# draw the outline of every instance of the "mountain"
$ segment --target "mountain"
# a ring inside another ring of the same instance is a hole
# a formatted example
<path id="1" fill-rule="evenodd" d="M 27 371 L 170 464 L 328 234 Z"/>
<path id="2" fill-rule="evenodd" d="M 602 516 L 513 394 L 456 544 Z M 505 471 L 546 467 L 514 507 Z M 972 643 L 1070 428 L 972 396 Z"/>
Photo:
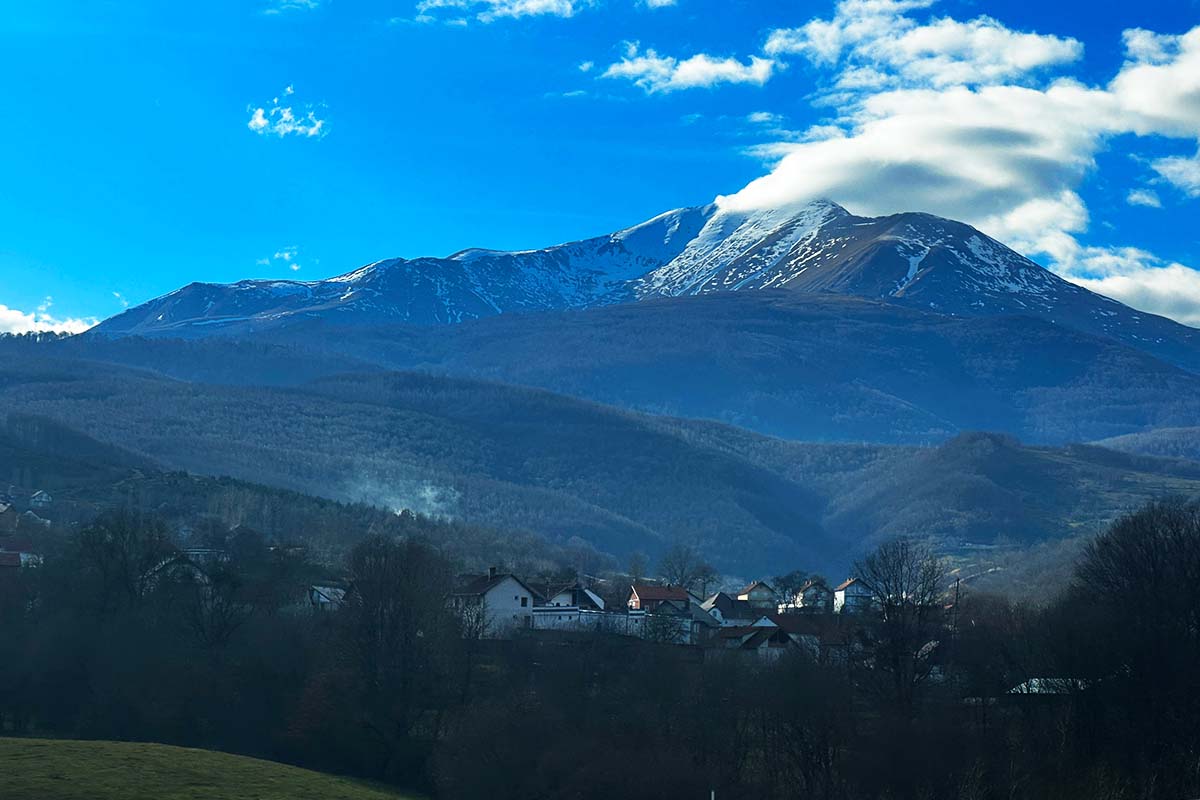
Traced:
<path id="1" fill-rule="evenodd" d="M 579 310 L 489 317 L 452 326 L 399 325 L 346 328 L 316 319 L 257 335 L 252 343 L 220 338 L 196 340 L 75 338 L 42 346 L 40 352 L 151 369 L 181 380 L 212 383 L 301 385 L 315 378 L 363 369 L 411 370 L 536 387 L 644 412 L 718 420 L 771 435 L 810 441 L 864 441 L 923 444 L 940 442 L 964 430 L 992 430 L 1044 445 L 1086 441 L 1169 426 L 1188 426 L 1200 417 L 1200 377 L 1106 337 L 1092 336 L 1028 316 L 952 317 L 850 296 L 770 290 L 665 298 Z"/>
<path id="2" fill-rule="evenodd" d="M 244 281 L 229 285 L 193 284 L 103 322 L 95 331 L 101 336 L 239 337 L 317 320 L 341 327 L 367 327 L 387 324 L 438 325 L 513 313 L 589 308 L 654 298 L 775 289 L 796 292 L 854 295 L 952 316 L 1028 315 L 1094 335 L 1115 339 L 1189 370 L 1200 371 L 1200 331 L 1128 307 L 1066 281 L 968 225 L 916 212 L 877 218 L 857 217 L 829 200 L 780 209 L 741 211 L 713 205 L 675 210 L 617 233 L 539 250 L 512 252 L 470 249 L 445 258 L 389 259 L 325 281 Z"/>

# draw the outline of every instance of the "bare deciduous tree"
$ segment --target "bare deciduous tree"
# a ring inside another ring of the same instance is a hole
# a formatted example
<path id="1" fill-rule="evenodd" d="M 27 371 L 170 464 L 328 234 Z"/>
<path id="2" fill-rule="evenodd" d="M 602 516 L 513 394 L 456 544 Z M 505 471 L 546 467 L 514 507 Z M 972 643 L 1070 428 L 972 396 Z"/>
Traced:
<path id="1" fill-rule="evenodd" d="M 941 598 L 946 572 L 941 561 L 927 546 L 909 539 L 897 539 L 882 544 L 873 552 L 855 564 L 856 576 L 869 588 L 878 618 L 877 623 L 866 628 L 870 652 L 875 668 L 889 676 L 888 687 L 897 712 L 905 717 L 912 716 L 917 688 L 929 677 L 933 664 L 933 657 L 940 643 Z"/>
<path id="2" fill-rule="evenodd" d="M 715 571 L 702 560 L 698 551 L 693 546 L 675 542 L 662 556 L 659 563 L 659 576 L 666 584 L 692 590 L 704 578 L 712 582 Z"/>

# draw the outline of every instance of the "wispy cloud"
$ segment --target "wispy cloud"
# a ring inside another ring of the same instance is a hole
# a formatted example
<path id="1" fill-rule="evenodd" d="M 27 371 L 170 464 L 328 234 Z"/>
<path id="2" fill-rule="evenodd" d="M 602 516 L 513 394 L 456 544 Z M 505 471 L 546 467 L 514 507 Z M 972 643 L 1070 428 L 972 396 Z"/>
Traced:
<path id="1" fill-rule="evenodd" d="M 269 15 L 277 15 L 293 11 L 309 11 L 317 9 L 321 4 L 321 0 L 274 0 L 264 9 L 263 13 Z"/>
<path id="2" fill-rule="evenodd" d="M 626 42 L 623 58 L 607 68 L 601 77 L 629 80 L 649 93 L 664 93 L 683 89 L 712 87 L 721 84 L 745 84 L 762 85 L 768 81 L 778 66 L 774 60 L 753 55 L 744 63 L 732 57 L 716 57 L 706 54 L 697 54 L 681 60 L 674 57 L 661 55 L 653 49 L 641 50 L 639 42 Z"/>
<path id="3" fill-rule="evenodd" d="M 97 318 L 58 318 L 50 314 L 54 299 L 48 296 L 31 312 L 24 312 L 0 303 L 0 333 L 61 332 L 74 334 L 84 332 L 99 323 Z"/>
<path id="4" fill-rule="evenodd" d="M 1145 189 L 1136 189 L 1130 191 L 1127 195 L 1126 200 L 1129 205 L 1156 208 L 1162 208 L 1161 200 L 1153 190 Z"/>
<path id="5" fill-rule="evenodd" d="M 251 115 L 246 127 L 261 135 L 272 135 L 280 137 L 294 135 L 306 138 L 320 138 L 327 134 L 326 120 L 317 117 L 317 106 L 308 103 L 298 109 L 288 101 L 294 94 L 294 87 L 289 85 L 266 106 L 248 106 L 247 110 Z"/>
<path id="6" fill-rule="evenodd" d="M 1157 159 L 1152 162 L 1152 167 L 1164 180 L 1173 185 L 1189 197 L 1194 198 L 1200 198 L 1200 151 L 1193 157 L 1176 156 Z M 1196 69 L 1200 69 L 1199 62 Z"/>
<path id="7" fill-rule="evenodd" d="M 130 305 L 129 301 L 119 292 L 113 290 L 112 295 L 123 308 L 128 309 Z"/>
<path id="8" fill-rule="evenodd" d="M 470 17 L 486 24 L 505 18 L 514 19 L 524 17 L 547 16 L 568 18 L 593 5 L 593 0 L 422 0 L 417 4 L 416 22 L 446 22 L 452 24 L 465 24 Z"/>

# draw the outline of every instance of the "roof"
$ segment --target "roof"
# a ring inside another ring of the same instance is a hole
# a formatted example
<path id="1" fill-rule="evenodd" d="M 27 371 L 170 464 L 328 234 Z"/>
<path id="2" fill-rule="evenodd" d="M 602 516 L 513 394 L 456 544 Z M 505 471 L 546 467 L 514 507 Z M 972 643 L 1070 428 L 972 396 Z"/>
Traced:
<path id="1" fill-rule="evenodd" d="M 857 584 L 863 588 L 867 588 L 865 583 L 856 577 L 852 577 L 835 587 L 834 591 L 841 591 L 846 589 L 852 585 Z"/>
<path id="2" fill-rule="evenodd" d="M 744 619 L 751 620 L 761 616 L 762 612 L 753 608 L 748 601 L 738 600 L 723 592 L 718 592 L 701 604 L 702 608 L 709 610 L 716 608 L 727 619 Z"/>
<path id="3" fill-rule="evenodd" d="M 560 594 L 570 594 L 573 604 L 581 608 L 594 608 L 598 610 L 604 610 L 605 606 L 604 600 L 591 590 L 585 587 L 578 581 L 560 583 L 535 583 L 531 582 L 526 584 L 544 602 L 548 602 Z"/>
<path id="4" fill-rule="evenodd" d="M 0 552 L 0 567 L 21 567 L 21 554 L 14 552 Z"/>
<path id="5" fill-rule="evenodd" d="M 1008 694 L 1057 695 L 1065 695 L 1088 688 L 1089 681 L 1077 678 L 1045 677 L 1037 677 L 1028 680 L 1008 690 Z"/>
<path id="6" fill-rule="evenodd" d="M 346 593 L 345 588 L 315 585 L 310 587 L 310 591 L 315 593 L 325 598 L 332 603 L 339 603 L 344 600 Z"/>
<path id="7" fill-rule="evenodd" d="M 492 575 L 487 574 L 478 576 L 465 576 L 462 583 L 450 594 L 458 596 L 481 596 L 486 594 L 501 583 L 510 578 L 514 580 L 532 594 L 538 594 L 517 576 L 507 573 Z"/>
<path id="8" fill-rule="evenodd" d="M 631 590 L 642 601 L 676 601 L 689 602 L 688 592 L 681 587 L 673 586 L 660 586 L 648 584 L 635 584 L 631 586 Z"/>
<path id="9" fill-rule="evenodd" d="M 737 592 L 735 596 L 739 596 L 750 593 L 751 591 L 760 586 L 773 593 L 776 591 L 768 584 L 761 580 L 757 580 Z"/>
<path id="10" fill-rule="evenodd" d="M 713 617 L 711 613 L 702 606 L 695 603 L 689 603 L 689 611 L 693 620 L 707 627 L 719 627 L 720 623 Z"/>
<path id="11" fill-rule="evenodd" d="M 781 632 L 787 634 L 778 628 L 768 628 L 747 626 L 732 628 L 722 628 L 719 634 L 722 639 L 729 640 L 743 640 L 738 646 L 743 649 L 757 649 Z"/>
<path id="12" fill-rule="evenodd" d="M 824 579 L 809 579 L 802 585 L 799 591 L 804 592 L 810 589 L 817 588 L 823 589 L 826 591 L 830 591 Z"/>

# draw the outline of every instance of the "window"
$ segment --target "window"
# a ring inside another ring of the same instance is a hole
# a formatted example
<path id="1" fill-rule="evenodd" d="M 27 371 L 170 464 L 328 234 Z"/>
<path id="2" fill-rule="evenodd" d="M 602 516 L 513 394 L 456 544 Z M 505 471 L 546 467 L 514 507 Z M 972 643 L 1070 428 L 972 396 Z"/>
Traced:
<path id="1" fill-rule="evenodd" d="M 520 604 L 523 608 L 528 606 L 528 597 L 521 597 L 520 600 Z"/>

